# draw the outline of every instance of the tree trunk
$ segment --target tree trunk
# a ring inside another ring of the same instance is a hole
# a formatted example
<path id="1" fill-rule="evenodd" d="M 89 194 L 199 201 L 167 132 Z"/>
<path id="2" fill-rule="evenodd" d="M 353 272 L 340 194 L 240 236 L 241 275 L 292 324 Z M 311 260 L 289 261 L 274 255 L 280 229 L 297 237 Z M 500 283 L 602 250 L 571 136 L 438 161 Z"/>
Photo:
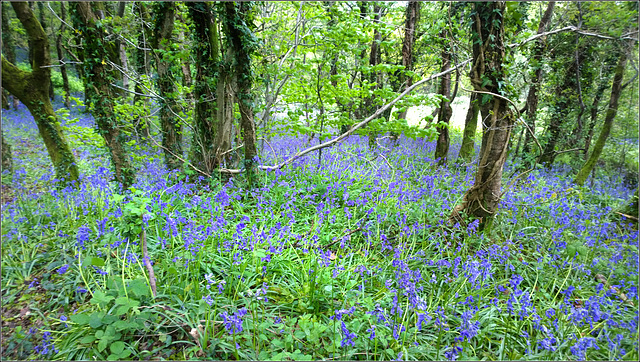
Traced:
<path id="1" fill-rule="evenodd" d="M 44 16 L 45 12 L 44 7 L 44 3 L 42 2 L 37 2 L 38 10 L 40 19 L 40 23 L 46 36 L 47 30 L 47 24 Z M 51 80 L 51 74 L 49 74 L 49 79 L 48 77 L 49 85 L 49 95 L 48 93 L 49 99 L 53 101 L 55 96 L 53 84 Z"/>
<path id="2" fill-rule="evenodd" d="M 16 64 L 14 33 L 12 29 L 9 26 L 10 21 L 9 14 L 9 10 L 11 6 L 9 2 L 2 2 L 2 20 L 1 24 L 2 36 L 2 53 L 11 64 Z M 7 105 L 13 105 L 14 109 L 17 109 L 19 101 L 17 97 L 7 92 L 7 90 L 3 88 L 2 92 L 4 100 L 6 96 Z"/>
<path id="3" fill-rule="evenodd" d="M 62 37 L 63 31 L 65 26 L 64 21 L 66 21 L 66 11 L 64 2 L 60 2 L 60 17 L 62 21 L 56 39 L 56 48 L 57 54 L 60 64 L 60 69 L 63 82 L 64 102 L 66 108 L 70 108 L 70 90 L 67 69 L 64 58 L 62 44 Z"/>
<path id="4" fill-rule="evenodd" d="M 434 158 L 440 166 L 446 164 L 450 142 L 449 129 L 449 122 L 452 115 L 452 108 L 450 103 L 451 93 L 451 73 L 448 73 L 441 77 L 439 94 L 443 97 L 439 106 L 438 123 L 436 127 L 438 134 Z M 448 41 L 447 30 L 443 29 L 440 35 L 440 39 L 442 43 L 442 47 L 441 57 L 442 61 L 441 72 L 447 71 L 450 67 L 451 57 Z"/>
<path id="5" fill-rule="evenodd" d="M 374 3 L 374 10 L 373 8 L 374 18 L 373 23 L 376 24 L 374 31 L 374 36 L 371 43 L 369 59 L 369 66 L 373 67 L 380 64 L 381 60 L 380 48 L 381 36 L 377 26 L 380 22 L 381 14 L 382 9 L 378 3 Z M 375 110 L 375 105 L 373 104 L 374 98 L 372 92 L 381 88 L 381 75 L 379 71 L 375 70 L 371 70 L 368 77 L 369 84 L 371 85 L 371 94 L 367 95 L 363 102 L 364 108 L 363 114 L 372 114 Z M 374 147 L 376 143 L 377 132 L 373 129 L 373 125 L 369 125 L 368 138 L 369 136 L 369 146 Z"/>
<path id="6" fill-rule="evenodd" d="M 193 50 L 196 61 L 196 73 L 194 87 L 195 106 L 193 139 L 190 151 L 190 160 L 194 166 L 208 174 L 212 173 L 219 165 L 216 155 L 216 148 L 214 144 L 218 122 L 216 116 L 215 96 L 214 89 L 218 78 L 217 73 L 223 69 L 218 66 L 219 54 L 218 35 L 217 24 L 208 3 L 194 2 L 186 2 L 189 12 L 195 27 L 194 35 L 195 41 Z"/>
<path id="7" fill-rule="evenodd" d="M 401 74 L 401 81 L 404 85 L 405 90 L 413 84 L 413 78 L 406 73 L 413 71 L 413 65 L 414 61 L 413 54 L 413 48 L 416 37 L 416 30 L 419 19 L 421 2 L 414 0 L 410 0 L 407 5 L 405 16 L 405 31 L 402 48 L 402 65 L 404 66 L 404 70 Z M 406 119 L 407 113 L 406 107 L 399 112 L 397 118 L 400 119 Z"/>
<path id="8" fill-rule="evenodd" d="M 114 82 L 115 78 L 105 60 L 114 52 L 114 44 L 106 40 L 106 35 L 103 27 L 97 26 L 98 18 L 90 6 L 94 3 L 84 2 L 70 2 L 76 28 L 82 32 L 83 38 L 84 66 L 84 73 L 86 77 L 86 92 L 92 112 L 100 134 L 102 135 L 109 150 L 115 173 L 116 180 L 126 189 L 132 185 L 135 179 L 135 173 L 123 146 L 123 137 L 114 115 L 114 103 L 116 99 L 116 94 L 110 84 Z"/>
<path id="9" fill-rule="evenodd" d="M 173 53 L 171 49 L 172 39 L 171 35 L 174 27 L 175 9 L 175 3 L 171 2 L 159 2 L 154 4 L 155 20 L 155 24 L 153 44 L 157 74 L 157 85 L 160 95 L 160 119 L 162 134 L 162 145 L 167 169 L 172 170 L 181 168 L 182 148 L 182 128 L 178 118 L 176 117 L 177 107 L 177 90 L 175 84 L 175 76 L 171 70 L 172 64 Z"/>
<path id="10" fill-rule="evenodd" d="M 474 184 L 464 195 L 461 203 L 454 208 L 451 215 L 451 220 L 460 221 L 459 211 L 472 216 L 489 219 L 496 213 L 501 195 L 501 183 L 503 167 L 507 154 L 510 134 L 515 120 L 512 114 L 508 110 L 508 105 L 506 99 L 483 94 L 479 96 L 481 113 L 488 116 L 483 124 L 483 135 L 477 170 Z M 471 81 L 475 90 L 495 93 L 499 92 L 498 84 L 505 81 L 503 66 L 505 59 L 503 18 L 505 7 L 505 2 L 474 2 L 475 12 L 472 23 L 473 64 L 470 74 Z"/>
<path id="11" fill-rule="evenodd" d="M 243 142 L 244 142 L 244 165 L 249 182 L 250 188 L 253 183 L 255 164 L 258 154 L 257 152 L 254 117 L 254 100 L 251 92 L 253 79 L 251 71 L 251 54 L 256 48 L 257 40 L 248 25 L 247 16 L 251 3 L 247 2 L 242 2 L 237 6 L 232 2 L 225 3 L 226 15 L 225 19 L 227 34 L 233 49 L 235 60 L 235 75 L 237 79 L 237 98 L 240 114 L 240 124 Z"/>
<path id="12" fill-rule="evenodd" d="M 596 91 L 590 110 L 590 121 L 587 128 L 587 133 L 585 137 L 584 142 L 583 156 L 585 161 L 588 159 L 588 154 L 593 136 L 595 127 L 597 121 L 598 111 L 599 104 L 602 98 L 602 95 L 608 83 L 604 82 L 603 81 Z"/>
<path id="13" fill-rule="evenodd" d="M 546 35 L 535 40 L 531 61 L 534 71 L 532 75 L 531 84 L 527 97 L 527 101 L 525 110 L 527 115 L 527 122 L 531 130 L 535 132 L 538 102 L 538 95 L 542 73 L 542 64 L 544 51 L 546 50 Z M 540 21 L 537 34 L 541 34 L 546 32 L 551 20 L 555 4 L 555 1 L 550 1 Z M 525 138 L 522 155 L 527 155 L 530 151 L 533 138 L 529 132 L 525 132 Z"/>
<path id="14" fill-rule="evenodd" d="M 5 171 L 12 172 L 12 159 L 11 146 L 6 142 L 4 137 L 4 133 L 0 129 L 1 145 L 1 173 L 4 173 Z"/>
<path id="15" fill-rule="evenodd" d="M 78 178 L 78 170 L 74 156 L 63 134 L 62 129 L 49 99 L 50 71 L 50 66 L 49 44 L 45 32 L 26 2 L 13 2 L 12 6 L 18 18 L 24 27 L 32 45 L 33 59 L 33 68 L 31 72 L 22 71 L 2 56 L 2 81 L 5 88 L 25 104 L 34 118 L 56 171 L 57 178 L 66 183 L 75 182 Z"/>
<path id="16" fill-rule="evenodd" d="M 458 158 L 465 163 L 470 161 L 474 151 L 474 141 L 477 128 L 477 121 L 480 107 L 479 106 L 479 100 L 478 93 L 472 93 L 470 97 L 470 101 L 465 120 L 465 125 L 463 133 L 463 138 Z"/>
<path id="17" fill-rule="evenodd" d="M 122 68 L 123 72 L 121 72 L 122 84 L 122 88 L 129 90 L 129 79 L 128 60 L 126 52 L 126 48 L 125 43 L 118 38 L 116 41 L 116 49 L 118 53 L 118 57 L 119 63 Z M 120 19 L 124 18 L 124 14 L 126 9 L 127 2 L 121 0 L 118 4 L 118 12 L 117 14 Z M 124 97 L 128 97 L 129 93 L 124 93 Z"/>
<path id="18" fill-rule="evenodd" d="M 140 83 L 141 82 L 140 75 L 150 76 L 150 65 L 151 57 L 148 50 L 148 45 L 152 38 L 152 33 L 146 23 L 150 21 L 150 16 L 147 10 L 145 2 L 135 2 L 135 6 L 140 22 L 140 29 L 138 35 L 138 44 L 135 50 L 135 62 L 136 72 L 139 78 L 137 82 L 135 82 L 133 104 L 137 106 L 141 100 L 146 111 L 149 107 L 149 101 L 147 97 L 140 96 L 144 91 Z M 150 130 L 150 125 L 146 116 L 137 119 L 134 125 L 137 136 L 141 142 L 145 142 L 151 137 Z"/>
<path id="19" fill-rule="evenodd" d="M 620 58 L 615 70 L 609 105 L 608 109 L 606 113 L 604 123 L 599 136 L 594 146 L 592 153 L 576 176 L 575 183 L 582 186 L 598 160 L 608 137 L 611 131 L 612 125 L 618 109 L 618 102 L 620 97 L 624 72 L 627 60 L 629 56 L 630 50 L 624 48 L 621 52 Z M 633 47 L 633 43 L 629 43 L 629 48 Z"/>
<path id="20" fill-rule="evenodd" d="M 581 45 L 577 51 L 578 61 L 572 59 L 566 70 L 562 84 L 558 85 L 555 90 L 555 104 L 553 108 L 547 132 L 546 142 L 544 146 L 542 155 L 539 158 L 538 163 L 542 164 L 549 168 L 551 167 L 558 153 L 555 149 L 558 143 L 561 139 L 560 135 L 563 133 L 563 124 L 566 124 L 566 119 L 572 107 L 577 101 L 577 87 L 578 81 L 576 76 L 577 66 L 585 55 L 587 49 L 587 45 Z"/>

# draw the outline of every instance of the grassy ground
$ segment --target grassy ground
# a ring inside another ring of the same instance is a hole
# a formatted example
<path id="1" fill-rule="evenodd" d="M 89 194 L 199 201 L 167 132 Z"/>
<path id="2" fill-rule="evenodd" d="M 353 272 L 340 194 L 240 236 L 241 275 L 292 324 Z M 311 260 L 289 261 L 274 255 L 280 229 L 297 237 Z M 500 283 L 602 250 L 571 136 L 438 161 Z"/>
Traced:
<path id="1" fill-rule="evenodd" d="M 10 198 L 2 206 L 2 358 L 74 360 L 87 359 L 241 359 L 308 360 L 312 359 L 421 360 L 449 359 L 554 360 L 638 360 L 638 232 L 620 223 L 612 211 L 631 195 L 621 181 L 596 180 L 592 190 L 571 185 L 570 170 L 535 171 L 507 191 L 491 231 L 477 233 L 477 222 L 449 226 L 444 220 L 473 180 L 474 166 L 437 167 L 433 160 L 434 142 L 401 138 L 397 146 L 384 139 L 376 149 L 368 149 L 367 138 L 352 137 L 324 153 L 321 165 L 315 153 L 280 171 L 260 174 L 260 187 L 246 193 L 241 177 L 222 185 L 204 180 L 199 187 L 186 182 L 182 176 L 167 173 L 157 150 L 144 146 L 133 153 L 139 179 L 132 190 L 123 193 L 114 186 L 105 149 L 91 129 L 91 118 L 71 111 L 66 123 L 84 181 L 78 190 L 54 188 L 52 170 L 30 115 L 24 108 L 3 112 L 3 129 L 14 150 L 15 174 L 2 176 Z M 303 139 L 273 139 L 263 157 L 265 165 L 292 154 L 305 146 Z M 147 244 L 157 283 L 157 295 L 153 297 L 141 251 L 143 239 Z M 455 140 L 450 154 L 457 155 L 459 140 Z"/>

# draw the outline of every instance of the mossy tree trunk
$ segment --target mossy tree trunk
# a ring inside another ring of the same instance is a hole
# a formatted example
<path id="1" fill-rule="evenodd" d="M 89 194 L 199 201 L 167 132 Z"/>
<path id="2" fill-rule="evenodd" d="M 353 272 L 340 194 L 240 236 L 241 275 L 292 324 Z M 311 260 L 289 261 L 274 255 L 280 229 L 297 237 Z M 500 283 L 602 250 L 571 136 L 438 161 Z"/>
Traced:
<path id="1" fill-rule="evenodd" d="M 251 54 L 256 50 L 259 43 L 252 31 L 248 14 L 252 5 L 248 2 L 242 2 L 237 5 L 233 2 L 225 3 L 226 14 L 225 18 L 227 34 L 234 54 L 235 74 L 237 81 L 237 98 L 240 114 L 240 124 L 244 148 L 244 165 L 250 185 L 253 184 L 254 175 L 258 153 L 257 151 L 254 116 L 254 101 L 252 93 L 253 74 L 251 68 Z"/>
<path id="2" fill-rule="evenodd" d="M 486 119 L 483 123 L 483 135 L 477 170 L 474 183 L 464 195 L 461 203 L 454 208 L 451 215 L 451 220 L 460 220 L 459 212 L 463 212 L 468 215 L 485 219 L 491 218 L 496 212 L 501 195 L 501 186 L 503 166 L 506 159 L 511 131 L 515 120 L 508 108 L 506 99 L 484 94 L 479 95 L 481 113 Z M 503 67 L 505 56 L 503 16 L 505 12 L 505 2 L 478 2 L 473 4 L 475 12 L 472 22 L 473 64 L 470 74 L 471 81 L 476 91 L 500 93 L 498 85 L 506 81 Z"/>
<path id="3" fill-rule="evenodd" d="M 86 2 L 71 2 L 72 17 L 76 28 L 82 33 L 84 60 L 84 74 L 86 78 L 86 86 L 85 91 L 99 132 L 104 139 L 109 150 L 114 169 L 116 181 L 120 183 L 124 189 L 130 188 L 135 179 L 135 174 L 124 148 L 123 134 L 118 126 L 114 110 L 114 104 L 117 95 L 111 85 L 115 80 L 107 61 L 114 52 L 114 44 L 106 40 L 106 33 L 101 19 L 98 18 L 92 9 L 92 3 Z"/>
<path id="4" fill-rule="evenodd" d="M 11 4 L 18 18 L 23 26 L 32 45 L 33 59 L 33 68 L 31 72 L 21 70 L 2 56 L 2 83 L 5 88 L 25 104 L 34 118 L 40 134 L 44 141 L 49 155 L 55 168 L 57 178 L 66 183 L 75 182 L 78 178 L 78 170 L 74 156 L 65 138 L 60 124 L 49 99 L 50 67 L 49 43 L 43 28 L 26 2 L 13 2 Z"/>
<path id="5" fill-rule="evenodd" d="M 440 78 L 440 82 L 439 93 L 443 98 L 440 103 L 439 107 L 438 122 L 436 128 L 438 134 L 434 158 L 440 166 L 446 164 L 450 144 L 449 127 L 449 122 L 452 116 L 451 97 L 451 73 L 448 73 Z M 446 28 L 440 32 L 440 39 L 442 48 L 441 57 L 442 61 L 441 68 L 441 72 L 449 70 L 451 61 L 451 53 L 449 49 L 449 41 Z"/>
<path id="6" fill-rule="evenodd" d="M 605 117 L 604 123 L 598 138 L 594 146 L 591 154 L 575 178 L 575 183 L 582 186 L 595 166 L 601 154 L 612 128 L 613 122 L 617 113 L 618 107 L 618 103 L 622 89 L 622 83 L 625 67 L 629 56 L 630 50 L 624 48 L 621 53 L 618 63 L 615 70 L 611 93 L 609 104 Z M 629 44 L 630 49 L 634 44 Z"/>
<path id="7" fill-rule="evenodd" d="M 195 102 L 193 139 L 190 151 L 190 162 L 199 169 L 210 175 L 219 166 L 214 145 L 214 141 L 218 124 L 216 116 L 215 90 L 217 82 L 219 66 L 219 48 L 217 23 L 209 3 L 195 2 L 186 2 L 193 25 L 193 32 L 194 40 L 193 51 L 195 58 L 196 75 L 194 82 L 194 94 Z"/>
<path id="8" fill-rule="evenodd" d="M 155 26 L 153 42 L 156 68 L 158 73 L 157 80 L 157 84 L 160 95 L 160 119 L 162 134 L 162 145 L 164 153 L 166 167 L 171 170 L 178 169 L 181 167 L 182 149 L 182 129 L 181 124 L 176 114 L 178 108 L 176 100 L 178 95 L 175 84 L 176 80 L 171 59 L 174 57 L 172 46 L 173 42 L 172 37 L 175 15 L 175 3 L 169 2 L 158 2 L 154 4 L 155 22 Z"/>
<path id="9" fill-rule="evenodd" d="M 480 107 L 479 106 L 479 100 L 478 93 L 472 93 L 470 97 L 469 107 L 466 114 L 464 131 L 463 132 L 463 137 L 458 159 L 463 162 L 469 162 L 474 152 L 474 141 L 477 128 L 477 121 Z"/>

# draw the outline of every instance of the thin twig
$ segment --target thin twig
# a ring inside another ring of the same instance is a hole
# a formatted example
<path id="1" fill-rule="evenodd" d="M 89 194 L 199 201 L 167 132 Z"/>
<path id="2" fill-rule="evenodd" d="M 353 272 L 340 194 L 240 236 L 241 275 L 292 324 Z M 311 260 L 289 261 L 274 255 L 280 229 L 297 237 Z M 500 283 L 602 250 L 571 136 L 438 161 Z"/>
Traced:
<path id="1" fill-rule="evenodd" d="M 147 244 L 146 231 L 144 225 L 144 219 L 142 214 L 141 217 L 142 225 L 140 236 L 143 252 L 143 262 L 146 267 L 149 274 L 149 283 L 152 290 L 153 296 L 155 298 L 157 294 L 156 284 L 156 280 L 153 267 L 151 264 L 150 259 L 148 253 Z"/>

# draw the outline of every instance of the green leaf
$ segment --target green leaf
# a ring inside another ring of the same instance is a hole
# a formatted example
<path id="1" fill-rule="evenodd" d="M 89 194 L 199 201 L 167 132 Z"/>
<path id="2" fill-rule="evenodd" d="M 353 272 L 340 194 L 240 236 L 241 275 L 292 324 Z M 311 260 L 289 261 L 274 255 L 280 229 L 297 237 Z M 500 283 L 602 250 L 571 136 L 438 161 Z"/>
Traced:
<path id="1" fill-rule="evenodd" d="M 97 338 L 93 335 L 87 335 L 81 339 L 80 342 L 80 343 L 84 344 L 88 344 L 93 343 L 96 339 Z"/>
<path id="2" fill-rule="evenodd" d="M 89 324 L 89 316 L 85 314 L 76 314 L 70 316 L 71 321 L 72 321 L 79 324 L 80 325 L 85 325 Z"/>
<path id="3" fill-rule="evenodd" d="M 120 341 L 115 341 L 117 342 L 112 343 L 110 347 L 110 351 L 114 354 L 118 354 L 118 355 L 122 353 L 125 347 L 125 346 L 124 342 Z"/>
<path id="4" fill-rule="evenodd" d="M 98 328 L 103 325 L 102 319 L 105 313 L 101 312 L 94 312 L 90 317 L 89 321 L 89 325 L 93 328 Z"/>
<path id="5" fill-rule="evenodd" d="M 136 279 L 136 280 L 131 281 L 129 285 L 129 288 L 133 293 L 134 294 L 139 297 L 145 296 L 149 296 L 150 295 L 149 288 L 145 280 L 140 279 Z"/>
<path id="6" fill-rule="evenodd" d="M 98 344 L 98 348 L 99 352 L 101 352 L 105 350 L 109 342 L 109 340 L 107 339 L 101 339 Z"/>
<path id="7" fill-rule="evenodd" d="M 105 261 L 102 259 L 97 257 L 93 257 L 91 260 L 91 265 L 98 266 L 103 266 L 105 265 Z"/>

